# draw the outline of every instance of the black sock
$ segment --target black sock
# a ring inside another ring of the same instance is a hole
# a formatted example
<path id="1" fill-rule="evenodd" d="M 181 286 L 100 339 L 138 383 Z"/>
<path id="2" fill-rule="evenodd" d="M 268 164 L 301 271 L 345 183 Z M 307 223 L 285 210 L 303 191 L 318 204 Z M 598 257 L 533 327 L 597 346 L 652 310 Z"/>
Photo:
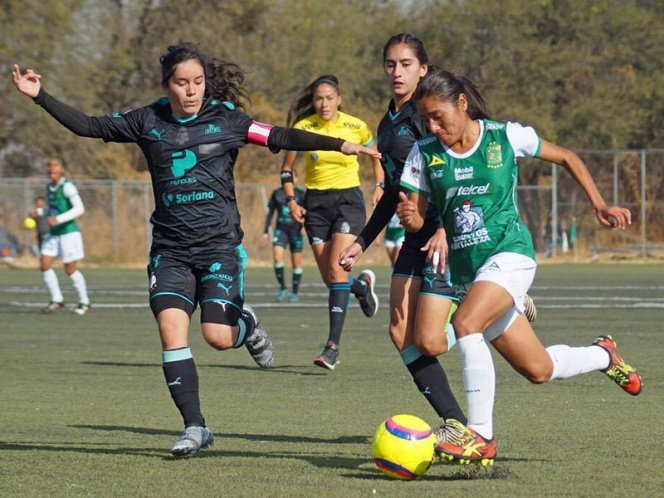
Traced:
<path id="1" fill-rule="evenodd" d="M 299 291 L 299 287 L 301 280 L 303 272 L 303 268 L 295 268 L 294 270 L 293 268 L 292 281 L 292 293 L 297 295 Z"/>
<path id="2" fill-rule="evenodd" d="M 174 361 L 166 360 L 162 366 L 167 385 L 174 401 L 182 416 L 185 427 L 194 426 L 205 426 L 205 421 L 201 412 L 199 396 L 199 381 L 195 364 L 192 356 L 188 358 Z M 189 348 L 183 348 L 178 350 L 164 351 L 165 355 L 182 352 Z"/>
<path id="3" fill-rule="evenodd" d="M 282 264 L 275 264 L 274 268 L 276 277 L 281 290 L 286 288 L 284 276 L 284 265 Z"/>
<path id="4" fill-rule="evenodd" d="M 368 286 L 361 280 L 356 279 L 349 275 L 349 280 L 350 288 L 351 292 L 357 297 L 363 297 L 367 294 Z"/>
<path id="5" fill-rule="evenodd" d="M 456 399 L 452 392 L 445 372 L 437 358 L 423 355 L 406 366 L 419 390 L 424 396 L 439 416 L 446 420 L 450 418 L 455 419 L 466 425 L 467 420 Z"/>
<path id="6" fill-rule="evenodd" d="M 328 342 L 332 342 L 338 345 L 339 343 L 346 315 L 350 293 L 350 289 L 348 283 L 331 283 L 330 288 L 328 305 L 329 315 L 329 322 L 330 328 L 329 333 Z"/>

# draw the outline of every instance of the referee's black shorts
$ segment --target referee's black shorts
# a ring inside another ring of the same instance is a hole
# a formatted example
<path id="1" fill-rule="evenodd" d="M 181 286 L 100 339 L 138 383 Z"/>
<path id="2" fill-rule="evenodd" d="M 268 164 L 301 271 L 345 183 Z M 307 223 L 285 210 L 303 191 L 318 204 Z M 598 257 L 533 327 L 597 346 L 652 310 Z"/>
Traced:
<path id="1" fill-rule="evenodd" d="M 366 209 L 363 195 L 359 187 L 346 189 L 317 191 L 308 189 L 304 200 L 306 213 L 304 226 L 311 246 L 329 241 L 334 233 L 359 235 L 366 222 Z"/>

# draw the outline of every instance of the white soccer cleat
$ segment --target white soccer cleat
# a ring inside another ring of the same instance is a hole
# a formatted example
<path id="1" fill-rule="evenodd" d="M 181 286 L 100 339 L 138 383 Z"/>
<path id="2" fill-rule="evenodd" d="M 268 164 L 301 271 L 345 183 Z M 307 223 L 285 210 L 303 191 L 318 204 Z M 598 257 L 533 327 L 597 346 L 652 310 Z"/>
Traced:
<path id="1" fill-rule="evenodd" d="M 190 426 L 185 429 L 181 437 L 176 442 L 170 452 L 176 457 L 180 458 L 190 456 L 208 447 L 213 445 L 214 441 L 213 433 L 206 427 L 196 426 Z"/>

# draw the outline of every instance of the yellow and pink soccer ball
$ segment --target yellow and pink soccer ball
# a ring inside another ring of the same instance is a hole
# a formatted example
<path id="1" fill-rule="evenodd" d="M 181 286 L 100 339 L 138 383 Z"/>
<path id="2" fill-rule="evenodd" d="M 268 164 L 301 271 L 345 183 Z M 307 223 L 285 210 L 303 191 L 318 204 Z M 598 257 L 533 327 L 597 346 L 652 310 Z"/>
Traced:
<path id="1" fill-rule="evenodd" d="M 434 459 L 435 436 L 431 428 L 424 420 L 412 415 L 400 414 L 389 418 L 379 425 L 374 436 L 372 446 L 372 454 L 377 467 L 385 474 L 393 479 L 411 480 L 421 476 L 428 470 Z"/>

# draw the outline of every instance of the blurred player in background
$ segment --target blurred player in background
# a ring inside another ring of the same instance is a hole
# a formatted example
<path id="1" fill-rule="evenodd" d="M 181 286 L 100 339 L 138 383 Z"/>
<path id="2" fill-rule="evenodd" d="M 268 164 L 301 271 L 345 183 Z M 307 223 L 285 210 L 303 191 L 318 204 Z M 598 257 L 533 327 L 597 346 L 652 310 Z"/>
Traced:
<path id="1" fill-rule="evenodd" d="M 37 244 L 33 251 L 33 252 L 38 258 L 41 253 L 41 247 L 46 236 L 50 230 L 50 226 L 48 222 L 48 207 L 45 197 L 40 196 L 35 199 L 35 207 L 29 211 L 29 216 L 33 221 L 34 226 L 30 228 L 35 228 L 36 234 Z"/>
<path id="2" fill-rule="evenodd" d="M 272 240 L 273 260 L 275 274 L 279 285 L 277 300 L 282 303 L 287 297 L 289 302 L 293 303 L 298 301 L 298 292 L 303 272 L 302 263 L 302 254 L 304 242 L 303 225 L 294 221 L 290 214 L 283 187 L 279 187 L 273 191 L 268 202 L 263 237 L 263 242 L 267 243 L 274 213 L 277 214 Z M 290 250 L 292 267 L 292 290 L 289 297 L 285 280 L 284 263 L 284 257 L 287 246 Z M 297 203 L 302 205 L 305 193 L 304 189 L 299 186 L 295 186 L 294 195 Z M 297 176 L 293 170 L 293 178 L 295 184 L 297 180 Z"/>
<path id="3" fill-rule="evenodd" d="M 334 371 L 339 353 L 339 346 L 351 291 L 358 299 L 363 313 L 368 317 L 374 317 L 378 308 L 378 300 L 374 290 L 375 284 L 375 274 L 370 270 L 365 270 L 355 279 L 338 265 L 339 252 L 350 243 L 363 227 L 366 219 L 366 210 L 363 195 L 360 188 L 359 163 L 355 157 L 347 157 L 336 152 L 314 151 L 305 153 L 306 172 L 305 179 L 306 195 L 302 205 L 295 198 L 292 170 L 297 156 L 296 152 L 288 151 L 285 156 L 282 168 L 281 179 L 290 212 L 296 222 L 304 224 L 320 274 L 329 291 L 328 309 L 329 323 L 328 337 L 322 353 L 313 363 L 319 366 Z M 341 98 L 338 79 L 333 75 L 323 75 L 299 92 L 290 106 L 287 123 L 297 129 L 308 130 L 318 134 L 359 142 L 375 149 L 373 135 L 365 122 L 340 110 Z M 383 183 L 383 175 L 379 160 L 374 158 L 373 167 L 377 185 Z M 373 198 L 375 204 L 383 191 L 377 188 Z"/>
<path id="4" fill-rule="evenodd" d="M 198 374 L 188 342 L 191 317 L 199 304 L 202 336 L 208 344 L 218 350 L 246 347 L 256 363 L 263 368 L 271 366 L 274 358 L 272 342 L 252 309 L 244 304 L 244 271 L 247 257 L 242 245 L 243 235 L 234 187 L 234 166 L 240 148 L 248 144 L 261 145 L 276 153 L 280 150 L 332 150 L 348 154 L 366 153 L 378 157 L 377 151 L 344 140 L 260 123 L 241 111 L 248 95 L 243 87 L 244 73 L 236 64 L 205 58 L 194 44 L 182 42 L 168 47 L 161 57 L 161 88 L 165 97 L 144 107 L 101 117 L 92 117 L 57 100 L 41 88 L 40 75 L 29 69 L 23 75 L 16 64 L 13 69 L 13 82 L 19 91 L 32 99 L 68 129 L 80 136 L 104 139 L 108 142 L 136 143 L 145 155 L 152 180 L 155 210 L 151 218 L 153 237 L 148 268 L 150 306 L 157 323 L 161 340 L 163 370 L 167 386 L 183 420 L 185 430 L 170 450 L 175 457 L 185 457 L 213 444 L 214 436 L 207 426 L 200 407 Z"/>
<path id="5" fill-rule="evenodd" d="M 389 221 L 385 229 L 383 245 L 385 248 L 393 269 L 394 267 L 400 250 L 403 244 L 406 232 L 401 223 L 398 217 L 395 213 Z"/>
<path id="6" fill-rule="evenodd" d="M 70 277 L 78 297 L 78 304 L 73 311 L 79 315 L 85 315 L 90 309 L 90 304 L 85 277 L 78 268 L 78 263 L 84 259 L 84 248 L 82 236 L 76 220 L 85 212 L 84 205 L 77 188 L 66 176 L 64 161 L 58 157 L 53 157 L 48 160 L 47 171 L 50 182 L 47 189 L 48 206 L 37 207 L 29 213 L 37 221 L 38 235 L 39 237 L 39 220 L 43 224 L 44 217 L 50 230 L 45 234 L 40 247 L 40 266 L 45 284 L 50 294 L 50 302 L 42 311 L 47 314 L 66 308 L 57 275 L 52 267 L 56 258 L 61 257 L 66 274 Z"/>

